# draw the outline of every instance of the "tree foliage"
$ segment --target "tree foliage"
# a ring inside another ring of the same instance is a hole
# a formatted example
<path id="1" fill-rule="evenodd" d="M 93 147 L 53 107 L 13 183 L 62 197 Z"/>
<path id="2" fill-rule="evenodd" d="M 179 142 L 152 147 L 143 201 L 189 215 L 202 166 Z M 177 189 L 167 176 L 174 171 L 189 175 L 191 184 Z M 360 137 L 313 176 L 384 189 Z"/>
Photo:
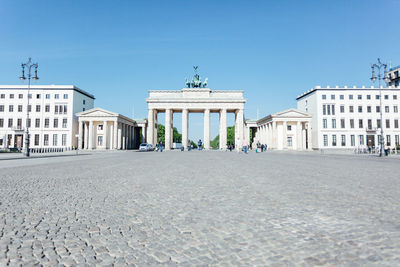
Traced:
<path id="1" fill-rule="evenodd" d="M 231 144 L 235 144 L 235 126 L 229 126 L 231 127 L 227 127 L 227 145 Z M 217 149 L 219 148 L 219 135 L 217 135 L 212 141 L 211 139 L 210 145 L 212 148 Z"/>
<path id="2" fill-rule="evenodd" d="M 165 145 L 165 126 L 162 124 L 158 124 L 157 127 L 157 142 L 159 143 L 162 141 Z M 178 131 L 176 127 L 174 127 L 173 130 L 173 142 L 180 143 L 182 139 L 182 136 Z"/>

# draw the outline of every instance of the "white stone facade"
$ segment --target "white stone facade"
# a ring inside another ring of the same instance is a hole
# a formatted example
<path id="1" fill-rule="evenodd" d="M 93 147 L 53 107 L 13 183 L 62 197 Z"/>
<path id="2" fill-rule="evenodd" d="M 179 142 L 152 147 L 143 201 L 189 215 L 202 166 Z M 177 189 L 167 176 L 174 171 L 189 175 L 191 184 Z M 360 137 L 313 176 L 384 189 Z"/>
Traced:
<path id="1" fill-rule="evenodd" d="M 94 100 L 94 96 L 72 85 L 31 85 L 29 93 L 31 97 L 28 99 L 28 85 L 0 85 L 0 148 L 22 148 L 24 144 L 27 119 L 28 102 L 29 100 L 30 112 L 29 111 L 30 125 L 29 129 L 30 137 L 30 148 L 71 148 L 77 146 L 77 140 L 75 134 L 78 128 L 78 121 L 75 114 L 84 110 L 93 108 Z"/>
<path id="2" fill-rule="evenodd" d="M 149 90 L 149 96 L 146 100 L 148 104 L 148 115 L 147 138 L 147 142 L 154 145 L 157 143 L 157 115 L 161 112 L 165 112 L 165 149 L 171 149 L 172 145 L 173 129 L 173 113 L 178 112 L 182 112 L 182 144 L 186 150 L 188 143 L 188 119 L 189 113 L 204 113 L 204 149 L 210 149 L 210 113 L 219 113 L 220 119 L 220 149 L 226 149 L 227 145 L 227 125 L 226 123 L 227 113 L 235 113 L 235 130 L 236 142 L 242 142 L 244 138 L 244 105 L 246 101 L 243 97 L 243 91 L 218 91 L 207 88 L 184 88 L 180 90 L 167 91 L 161 90 Z M 239 147 L 238 143 L 235 147 Z"/>
<path id="3" fill-rule="evenodd" d="M 79 137 L 78 149 L 87 149 L 91 150 L 94 149 L 102 150 L 109 149 L 120 149 L 124 150 L 129 149 L 138 148 L 140 141 L 140 128 L 143 134 L 145 131 L 145 122 L 138 124 L 133 120 L 122 115 L 99 108 L 93 108 L 93 109 L 78 113 L 77 114 L 79 121 L 78 133 Z"/>
<path id="4" fill-rule="evenodd" d="M 312 114 L 312 134 L 313 138 L 312 143 L 314 149 L 331 149 L 335 148 L 348 149 L 374 147 L 378 147 L 381 125 L 383 126 L 385 146 L 393 148 L 399 144 L 400 129 L 399 126 L 400 115 L 399 111 L 400 101 L 400 88 L 376 88 L 338 87 L 332 88 L 328 87 L 324 88 L 318 86 L 297 97 L 297 106 L 298 110 Z M 380 120 L 380 90 L 382 99 L 383 123 Z"/>
<path id="5" fill-rule="evenodd" d="M 246 121 L 246 138 L 250 139 L 250 130 L 253 134 L 252 147 L 255 148 L 258 143 L 266 145 L 268 149 L 281 150 L 310 150 L 312 147 L 312 135 L 309 129 L 311 129 L 311 115 L 294 109 L 290 109 L 284 111 L 269 115 L 261 119 L 253 121 L 250 120 Z"/>
<path id="6" fill-rule="evenodd" d="M 400 88 L 400 66 L 395 66 L 397 67 L 390 68 L 386 75 L 389 80 L 388 85 L 388 87 L 391 87 Z"/>

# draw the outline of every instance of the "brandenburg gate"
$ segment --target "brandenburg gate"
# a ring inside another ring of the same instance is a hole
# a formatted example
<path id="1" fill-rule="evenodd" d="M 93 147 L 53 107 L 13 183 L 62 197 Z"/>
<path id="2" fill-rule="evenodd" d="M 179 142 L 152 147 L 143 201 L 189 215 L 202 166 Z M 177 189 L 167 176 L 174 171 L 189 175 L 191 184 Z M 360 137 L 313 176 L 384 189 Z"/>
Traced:
<path id="1" fill-rule="evenodd" d="M 200 77 L 197 73 L 197 67 L 194 67 L 195 71 L 195 75 L 191 81 L 186 80 L 186 88 L 179 90 L 149 90 L 149 96 L 146 100 L 148 108 L 147 143 L 155 145 L 157 142 L 157 118 L 159 113 L 165 113 L 165 149 L 168 150 L 172 148 L 173 138 L 173 114 L 182 112 L 182 144 L 187 150 L 188 142 L 188 121 L 189 113 L 204 113 L 204 138 L 203 136 L 204 149 L 210 149 L 210 113 L 219 113 L 219 134 L 220 138 L 219 149 L 226 149 L 227 145 L 227 113 L 235 113 L 235 147 L 238 148 L 244 139 L 244 105 L 246 101 L 243 97 L 243 91 L 225 90 L 212 90 L 207 87 L 207 77 L 203 83 Z"/>

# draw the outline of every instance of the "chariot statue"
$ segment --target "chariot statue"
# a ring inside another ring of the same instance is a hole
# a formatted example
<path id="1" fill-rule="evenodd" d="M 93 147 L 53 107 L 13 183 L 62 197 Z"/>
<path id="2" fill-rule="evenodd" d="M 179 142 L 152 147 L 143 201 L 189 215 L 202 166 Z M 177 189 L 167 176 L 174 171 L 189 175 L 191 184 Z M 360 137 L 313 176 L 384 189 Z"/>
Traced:
<path id="1" fill-rule="evenodd" d="M 186 80 L 185 83 L 187 88 L 204 88 L 206 87 L 208 82 L 208 78 L 206 78 L 202 84 L 201 79 L 201 78 L 197 72 L 198 68 L 198 66 L 193 66 L 195 73 L 195 74 L 191 81 L 189 81 L 187 77 L 185 80 Z"/>

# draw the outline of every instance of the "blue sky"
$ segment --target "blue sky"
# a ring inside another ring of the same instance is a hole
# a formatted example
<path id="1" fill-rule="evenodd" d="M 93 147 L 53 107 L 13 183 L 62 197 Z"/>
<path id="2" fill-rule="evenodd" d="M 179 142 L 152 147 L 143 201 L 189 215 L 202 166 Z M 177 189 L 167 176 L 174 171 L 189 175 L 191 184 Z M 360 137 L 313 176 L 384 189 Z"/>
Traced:
<path id="1" fill-rule="evenodd" d="M 40 84 L 73 84 L 95 95 L 95 106 L 102 107 L 131 117 L 134 108 L 136 118 L 143 118 L 147 116 L 146 98 L 148 89 L 181 89 L 184 85 L 184 78 L 193 74 L 192 65 L 198 65 L 200 76 L 209 78 L 209 88 L 218 90 L 229 89 L 245 90 L 246 103 L 245 118 L 256 118 L 258 109 L 260 117 L 292 107 L 296 107 L 296 96 L 317 85 L 370 85 L 370 65 L 379 57 L 386 62 L 400 65 L 399 34 L 400 0 L 277 1 L 193 1 L 189 0 L 139 1 L 40 1 L 0 0 L 0 84 L 19 84 L 20 63 L 31 57 L 39 63 Z M 202 138 L 202 115 L 191 113 L 189 137 L 195 140 Z M 214 113 L 211 124 L 211 137 L 216 136 L 218 128 L 218 117 Z M 176 114 L 174 126 L 180 129 L 181 117 Z M 227 120 L 232 124 L 233 118 L 232 114 Z"/>

